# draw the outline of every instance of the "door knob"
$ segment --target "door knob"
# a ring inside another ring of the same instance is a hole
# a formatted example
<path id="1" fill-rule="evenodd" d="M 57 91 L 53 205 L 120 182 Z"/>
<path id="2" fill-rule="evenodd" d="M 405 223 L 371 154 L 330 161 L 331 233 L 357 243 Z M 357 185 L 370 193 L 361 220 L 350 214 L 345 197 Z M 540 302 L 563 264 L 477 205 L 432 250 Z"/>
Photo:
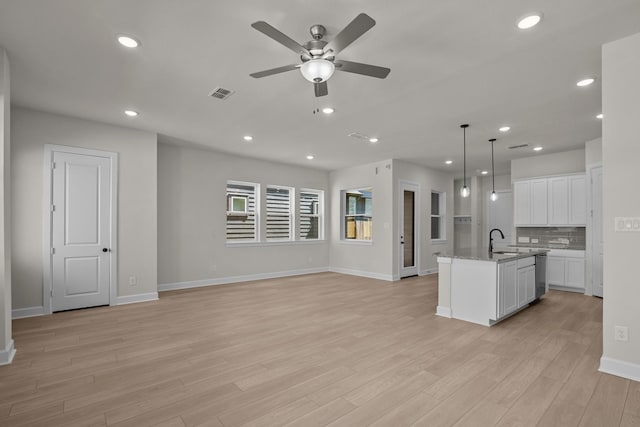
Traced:
<path id="1" fill-rule="evenodd" d="M 104 248 L 103 247 L 102 252 L 107 252 L 110 250 L 108 248 Z"/>

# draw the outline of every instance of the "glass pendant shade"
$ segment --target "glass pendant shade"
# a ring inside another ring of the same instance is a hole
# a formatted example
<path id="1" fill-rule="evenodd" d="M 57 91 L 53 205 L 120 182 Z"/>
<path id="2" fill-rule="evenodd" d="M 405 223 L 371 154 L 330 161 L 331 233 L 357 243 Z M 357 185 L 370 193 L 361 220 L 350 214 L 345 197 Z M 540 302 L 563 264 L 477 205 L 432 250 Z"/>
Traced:
<path id="1" fill-rule="evenodd" d="M 468 187 L 465 185 L 462 186 L 460 193 L 463 198 L 469 197 L 468 196 L 470 195 L 470 191 Z"/>
<path id="2" fill-rule="evenodd" d="M 492 192 L 490 197 L 491 201 L 496 201 L 498 198 L 498 196 L 496 192 L 494 191 Z"/>
<path id="3" fill-rule="evenodd" d="M 320 83 L 329 79 L 335 71 L 335 65 L 330 61 L 323 59 L 311 59 L 300 66 L 301 73 L 305 79 L 313 83 Z"/>

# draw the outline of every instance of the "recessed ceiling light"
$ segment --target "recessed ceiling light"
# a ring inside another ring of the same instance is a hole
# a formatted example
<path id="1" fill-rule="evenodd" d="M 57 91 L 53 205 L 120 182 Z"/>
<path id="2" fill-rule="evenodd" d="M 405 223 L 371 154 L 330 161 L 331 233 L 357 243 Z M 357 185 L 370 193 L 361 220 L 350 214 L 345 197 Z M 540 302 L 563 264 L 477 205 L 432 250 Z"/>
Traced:
<path id="1" fill-rule="evenodd" d="M 585 87 L 590 85 L 594 83 L 595 82 L 595 78 L 585 78 L 587 79 L 583 79 L 577 82 L 576 85 L 580 87 Z"/>
<path id="2" fill-rule="evenodd" d="M 451 160 L 447 160 L 446 159 L 445 164 L 449 165 L 453 163 L 453 161 Z"/>
<path id="3" fill-rule="evenodd" d="M 488 171 L 484 170 L 482 171 L 481 172 L 482 175 L 487 175 L 488 173 Z"/>
<path id="4" fill-rule="evenodd" d="M 542 19 L 542 13 L 531 13 L 523 17 L 518 21 L 517 25 L 519 29 L 529 29 L 539 24 Z"/>
<path id="5" fill-rule="evenodd" d="M 322 109 L 322 111 L 323 113 L 328 115 L 334 113 L 335 110 L 333 108 L 329 107 L 326 107 Z"/>
<path id="6" fill-rule="evenodd" d="M 603 113 L 601 113 L 597 115 L 596 118 L 601 119 L 603 119 Z"/>
<path id="7" fill-rule="evenodd" d="M 246 141 L 252 141 L 253 139 L 253 137 L 249 135 L 245 135 L 244 137 L 243 135 L 243 139 Z"/>
<path id="8" fill-rule="evenodd" d="M 504 132 L 506 132 L 510 130 L 511 129 L 510 126 L 503 126 L 499 128 L 499 131 Z"/>
<path id="9" fill-rule="evenodd" d="M 371 137 L 370 139 L 369 137 L 369 142 L 371 143 L 375 143 L 379 142 L 379 139 L 375 137 Z"/>
<path id="10" fill-rule="evenodd" d="M 117 39 L 120 44 L 128 48 L 135 48 L 139 46 L 141 42 L 129 36 L 120 35 Z"/>
<path id="11" fill-rule="evenodd" d="M 309 160 L 313 160 L 314 158 L 314 156 L 312 155 L 308 155 L 305 157 Z"/>
<path id="12" fill-rule="evenodd" d="M 543 148 L 544 147 L 538 146 L 537 146 L 532 149 L 535 151 L 541 151 Z"/>
<path id="13" fill-rule="evenodd" d="M 134 117 L 138 116 L 139 113 L 137 111 L 128 109 L 124 111 L 124 114 L 130 117 Z"/>

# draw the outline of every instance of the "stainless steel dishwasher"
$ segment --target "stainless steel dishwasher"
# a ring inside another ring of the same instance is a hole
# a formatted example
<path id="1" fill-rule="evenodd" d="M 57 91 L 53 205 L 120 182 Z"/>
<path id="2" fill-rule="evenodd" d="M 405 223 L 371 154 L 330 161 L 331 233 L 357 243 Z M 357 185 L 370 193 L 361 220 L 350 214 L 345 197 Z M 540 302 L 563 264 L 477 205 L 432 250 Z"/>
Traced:
<path id="1" fill-rule="evenodd" d="M 546 293 L 546 264 L 547 258 L 546 254 L 539 254 L 535 256 L 535 299 L 539 299 L 543 295 Z"/>

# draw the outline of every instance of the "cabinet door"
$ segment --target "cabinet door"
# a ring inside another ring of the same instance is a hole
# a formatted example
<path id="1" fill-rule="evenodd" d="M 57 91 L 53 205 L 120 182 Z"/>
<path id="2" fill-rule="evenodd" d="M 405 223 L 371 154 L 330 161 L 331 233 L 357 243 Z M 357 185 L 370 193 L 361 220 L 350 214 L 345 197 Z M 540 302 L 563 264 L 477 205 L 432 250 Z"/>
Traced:
<path id="1" fill-rule="evenodd" d="M 527 280 L 526 291 L 527 294 L 526 301 L 528 303 L 532 302 L 535 298 L 535 289 L 536 285 L 535 278 L 535 271 L 536 265 L 528 267 L 526 275 Z"/>
<path id="2" fill-rule="evenodd" d="M 530 185 L 528 181 L 514 183 L 514 191 L 513 195 L 514 199 L 514 225 L 531 225 L 531 209 L 530 204 L 531 200 Z"/>
<path id="3" fill-rule="evenodd" d="M 541 179 L 539 180 L 534 180 L 530 181 L 530 189 L 531 195 L 530 200 L 531 220 L 530 225 L 546 225 L 548 220 L 547 203 L 547 179 Z"/>
<path id="4" fill-rule="evenodd" d="M 568 196 L 569 218 L 569 224 L 576 225 L 585 225 L 587 220 L 586 209 L 586 177 L 582 175 L 580 176 L 572 176 L 568 178 L 569 198 Z"/>
<path id="5" fill-rule="evenodd" d="M 500 287 L 499 291 L 500 299 L 500 317 L 507 315 L 514 311 L 518 308 L 517 287 L 517 265 L 515 261 L 499 264 L 499 281 Z"/>
<path id="6" fill-rule="evenodd" d="M 548 224 L 553 225 L 565 225 L 569 223 L 569 215 L 568 190 L 567 177 L 557 177 L 548 179 Z"/>
<path id="7" fill-rule="evenodd" d="M 547 281 L 548 285 L 565 286 L 565 257 L 547 256 Z"/>
<path id="8" fill-rule="evenodd" d="M 584 259 L 576 258 L 566 258 L 566 279 L 565 286 L 569 287 L 580 288 L 584 288 L 585 284 L 585 263 Z"/>
<path id="9" fill-rule="evenodd" d="M 517 290 L 518 308 L 527 305 L 527 273 L 530 267 L 524 267 L 526 268 L 521 268 L 517 270 Z"/>

